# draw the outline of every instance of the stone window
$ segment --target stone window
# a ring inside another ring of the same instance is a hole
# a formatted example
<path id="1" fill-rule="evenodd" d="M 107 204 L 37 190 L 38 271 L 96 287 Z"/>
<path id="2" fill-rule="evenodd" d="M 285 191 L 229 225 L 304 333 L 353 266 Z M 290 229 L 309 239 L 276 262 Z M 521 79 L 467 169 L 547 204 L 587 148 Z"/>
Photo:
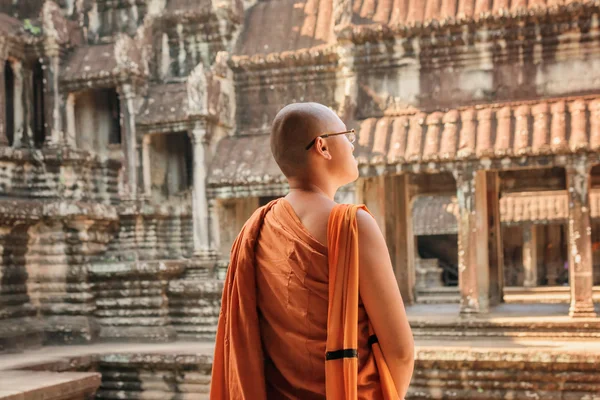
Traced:
<path id="1" fill-rule="evenodd" d="M 150 166 L 151 186 L 152 196 L 155 200 L 160 201 L 175 195 L 190 188 L 192 184 L 193 175 L 192 154 L 192 144 L 186 132 L 176 132 L 178 133 L 156 134 L 151 136 L 150 145 Z"/>
<path id="2" fill-rule="evenodd" d="M 108 151 L 112 145 L 116 145 L 121 143 L 121 133 L 119 103 L 119 99 L 115 89 L 103 89 L 99 90 L 88 90 L 80 92 L 75 95 L 74 105 L 75 133 L 77 147 L 83 149 L 100 153 L 104 153 Z"/>
<path id="3" fill-rule="evenodd" d="M 15 75 L 10 61 L 6 61 L 5 68 L 5 73 L 4 77 L 5 81 L 5 131 L 9 146 L 13 145 L 15 133 L 15 106 L 14 102 L 15 86 Z"/>
<path id="4" fill-rule="evenodd" d="M 34 65 L 33 72 L 33 140 L 36 147 L 40 147 L 43 145 L 45 138 L 45 123 L 44 96 L 44 86 L 43 69 L 41 64 L 39 61 Z"/>

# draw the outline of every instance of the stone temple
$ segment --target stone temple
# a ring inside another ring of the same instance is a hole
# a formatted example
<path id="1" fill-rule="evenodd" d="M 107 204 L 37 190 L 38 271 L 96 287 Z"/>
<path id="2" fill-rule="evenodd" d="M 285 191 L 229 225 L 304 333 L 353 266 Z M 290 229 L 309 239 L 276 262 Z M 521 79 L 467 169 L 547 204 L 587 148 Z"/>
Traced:
<path id="1" fill-rule="evenodd" d="M 417 343 L 416 369 L 407 399 L 600 399 L 600 320 L 597 316 L 600 286 L 600 1 L 589 0 L 0 0 L 0 399 L 198 399 L 207 398 L 212 352 L 223 279 L 232 241 L 254 209 L 287 192 L 285 181 L 269 153 L 269 124 L 282 105 L 311 100 L 331 106 L 358 135 L 359 180 L 339 193 L 339 201 L 367 203 L 384 232 Z"/>

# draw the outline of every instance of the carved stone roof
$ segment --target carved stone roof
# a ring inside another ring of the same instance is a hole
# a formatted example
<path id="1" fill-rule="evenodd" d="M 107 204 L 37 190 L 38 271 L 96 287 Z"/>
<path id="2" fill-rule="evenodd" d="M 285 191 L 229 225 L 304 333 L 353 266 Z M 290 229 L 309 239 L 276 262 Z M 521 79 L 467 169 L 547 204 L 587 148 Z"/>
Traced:
<path id="1" fill-rule="evenodd" d="M 68 58 L 65 67 L 65 71 L 64 78 L 70 80 L 84 80 L 113 75 L 117 67 L 117 63 L 114 54 L 114 44 L 102 44 L 104 45 L 88 46 L 75 48 Z"/>
<path id="2" fill-rule="evenodd" d="M 357 156 L 360 164 L 387 164 L 426 162 L 488 157 L 497 158 L 508 156 L 530 156 L 550 154 L 565 154 L 583 151 L 597 151 L 600 147 L 600 98 L 557 99 L 513 104 L 482 105 L 443 111 L 424 112 L 417 110 L 405 110 L 403 115 L 367 119 L 359 123 L 357 128 L 358 136 Z"/>
<path id="3" fill-rule="evenodd" d="M 333 40 L 333 0 L 288 0 L 286 1 L 260 1 L 246 11 L 243 31 L 240 35 L 236 48 L 235 55 L 250 55 L 276 53 L 314 47 L 329 43 Z"/>
<path id="4" fill-rule="evenodd" d="M 18 36 L 25 33 L 23 28 L 23 24 L 21 21 L 6 14 L 0 13 L 0 36 Z"/>
<path id="5" fill-rule="evenodd" d="M 357 24 L 364 23 L 378 23 L 391 26 L 398 25 L 428 25 L 434 21 L 441 22 L 453 20 L 475 20 L 493 17 L 519 16 L 534 13 L 544 13 L 559 7 L 576 1 L 548 0 L 472 0 L 468 1 L 454 0 L 353 0 L 353 23 Z M 582 4 L 594 2 L 591 0 L 577 2 Z"/>
<path id="6" fill-rule="evenodd" d="M 207 181 L 209 187 L 261 185 L 286 182 L 284 177 L 271 154 L 269 135 L 242 135 L 224 138 L 219 142 L 209 170 Z"/>
<path id="7" fill-rule="evenodd" d="M 188 119 L 188 112 L 187 108 L 188 96 L 186 83 L 173 83 L 167 84 L 153 85 L 149 87 L 147 98 L 136 118 L 136 123 L 140 125 L 150 125 L 160 123 L 176 122 L 183 121 Z"/>
<path id="8" fill-rule="evenodd" d="M 64 73 L 60 75 L 62 82 L 70 83 L 75 82 L 84 82 L 113 79 L 120 75 L 137 76 L 145 75 L 147 69 L 145 65 L 140 47 L 135 44 L 133 40 L 125 35 L 121 35 L 115 43 L 87 46 L 76 47 L 68 56 L 64 68 Z"/>

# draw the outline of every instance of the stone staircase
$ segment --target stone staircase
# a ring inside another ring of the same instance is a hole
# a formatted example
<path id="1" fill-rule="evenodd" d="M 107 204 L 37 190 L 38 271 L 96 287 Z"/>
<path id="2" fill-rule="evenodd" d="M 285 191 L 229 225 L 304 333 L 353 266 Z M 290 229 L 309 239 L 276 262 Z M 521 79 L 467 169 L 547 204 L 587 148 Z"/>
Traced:
<path id="1" fill-rule="evenodd" d="M 119 343 L 56 347 L 25 352 L 17 356 L 21 361 L 10 355 L 0 356 L 0 400 L 27 399 L 71 400 L 98 399 L 107 400 L 136 399 L 161 400 L 165 399 L 198 400 L 208 399 L 213 348 L 211 343 L 176 342 L 172 343 L 137 344 Z M 415 370 L 406 400 L 458 399 L 465 400 L 489 400 L 502 399 L 523 400 L 536 399 L 553 400 L 584 399 L 595 400 L 600 392 L 600 345 L 598 341 L 524 340 L 517 338 L 496 338 L 492 340 L 479 336 L 453 340 L 425 339 L 416 336 Z M 31 397 L 39 393 L 40 388 L 44 388 L 43 396 Z M 63 397 L 54 396 L 61 388 Z"/>
<path id="2" fill-rule="evenodd" d="M 599 359 L 598 355 L 584 352 L 574 354 L 549 350 L 493 348 L 442 348 L 434 347 L 422 347 L 418 352 L 413 377 L 405 400 L 456 399 L 481 400 L 509 399 L 517 400 L 542 399 L 546 400 L 583 399 L 596 400 L 600 391 L 600 373 L 597 366 Z"/>
<path id="3" fill-rule="evenodd" d="M 150 400 L 155 399 L 208 400 L 210 387 L 210 377 L 212 365 L 212 356 L 196 354 L 175 353 L 167 354 L 155 353 L 137 354 L 111 354 L 98 356 L 96 361 L 97 369 L 102 375 L 102 382 L 96 396 L 98 400 L 138 399 Z"/>

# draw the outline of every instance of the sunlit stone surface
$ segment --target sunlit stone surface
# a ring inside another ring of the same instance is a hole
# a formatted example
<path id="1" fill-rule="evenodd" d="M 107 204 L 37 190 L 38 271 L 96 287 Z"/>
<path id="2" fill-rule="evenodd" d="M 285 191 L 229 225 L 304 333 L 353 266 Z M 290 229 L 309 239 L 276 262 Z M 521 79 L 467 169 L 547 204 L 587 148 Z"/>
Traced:
<path id="1" fill-rule="evenodd" d="M 600 277 L 600 10 L 594 1 L 245 0 L 175 0 L 87 1 L 13 0 L 0 3 L 0 374 L 0 398 L 14 396 L 74 399 L 171 398 L 207 398 L 212 349 L 231 244 L 246 220 L 259 207 L 289 190 L 269 151 L 269 123 L 284 104 L 313 100 L 330 106 L 359 137 L 354 147 L 361 178 L 339 191 L 338 201 L 367 204 L 383 232 L 418 345 L 416 369 L 408 399 L 580 399 L 599 394 L 598 360 Z M 40 373 L 30 383 L 22 370 Z"/>

